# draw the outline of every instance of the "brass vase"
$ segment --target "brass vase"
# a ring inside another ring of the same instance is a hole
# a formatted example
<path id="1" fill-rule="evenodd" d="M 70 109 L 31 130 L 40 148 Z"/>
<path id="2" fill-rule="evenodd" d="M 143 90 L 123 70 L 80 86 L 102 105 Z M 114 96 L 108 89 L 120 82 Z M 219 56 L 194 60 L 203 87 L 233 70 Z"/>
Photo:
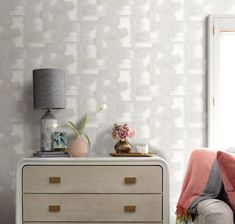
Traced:
<path id="1" fill-rule="evenodd" d="M 130 153 L 132 147 L 131 147 L 130 143 L 126 140 L 122 141 L 123 140 L 119 140 L 115 145 L 114 148 L 117 154 L 118 153 Z"/>

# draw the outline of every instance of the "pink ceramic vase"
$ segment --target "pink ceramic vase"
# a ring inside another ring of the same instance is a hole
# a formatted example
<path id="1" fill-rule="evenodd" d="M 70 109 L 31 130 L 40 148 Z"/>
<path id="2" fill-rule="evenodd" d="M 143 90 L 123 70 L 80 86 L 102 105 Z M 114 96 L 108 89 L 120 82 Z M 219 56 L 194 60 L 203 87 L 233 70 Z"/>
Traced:
<path id="1" fill-rule="evenodd" d="M 70 145 L 69 148 L 69 152 L 72 156 L 77 157 L 81 157 L 85 156 L 88 152 L 89 148 L 89 145 L 85 138 L 80 137 L 82 136 L 77 136 Z"/>

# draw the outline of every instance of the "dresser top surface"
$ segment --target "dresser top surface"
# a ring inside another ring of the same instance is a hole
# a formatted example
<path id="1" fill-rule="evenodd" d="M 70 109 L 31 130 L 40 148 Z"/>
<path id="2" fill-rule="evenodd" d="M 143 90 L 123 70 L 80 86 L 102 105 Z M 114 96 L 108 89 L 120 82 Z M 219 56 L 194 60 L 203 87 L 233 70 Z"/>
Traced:
<path id="1" fill-rule="evenodd" d="M 147 164 L 148 165 L 162 164 L 167 167 L 167 162 L 162 158 L 158 156 L 148 157 L 122 157 L 100 156 L 88 156 L 86 157 L 65 157 L 67 158 L 61 157 L 45 158 L 31 157 L 22 159 L 18 164 L 18 166 L 33 165 L 97 165 L 114 165 L 118 164 L 129 165 L 139 165 L 137 164 L 143 165 Z"/>

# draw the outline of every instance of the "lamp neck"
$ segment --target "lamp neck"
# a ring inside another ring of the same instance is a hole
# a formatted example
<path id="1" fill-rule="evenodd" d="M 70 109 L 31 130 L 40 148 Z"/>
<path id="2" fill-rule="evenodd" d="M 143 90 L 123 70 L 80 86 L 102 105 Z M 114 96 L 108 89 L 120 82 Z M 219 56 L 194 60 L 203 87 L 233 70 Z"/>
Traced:
<path id="1" fill-rule="evenodd" d="M 53 114 L 51 109 L 49 107 L 41 119 L 55 119 L 55 116 Z"/>

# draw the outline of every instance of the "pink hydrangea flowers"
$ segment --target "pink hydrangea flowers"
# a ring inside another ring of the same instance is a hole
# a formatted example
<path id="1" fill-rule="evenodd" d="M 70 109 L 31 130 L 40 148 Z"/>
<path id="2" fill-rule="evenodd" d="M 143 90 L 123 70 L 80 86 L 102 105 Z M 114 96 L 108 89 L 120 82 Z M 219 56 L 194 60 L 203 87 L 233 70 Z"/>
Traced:
<path id="1" fill-rule="evenodd" d="M 123 141 L 127 140 L 127 138 L 131 138 L 135 136 L 135 130 L 126 124 L 120 125 L 122 124 L 114 124 L 114 126 L 112 130 L 112 137 L 115 139 Z"/>

